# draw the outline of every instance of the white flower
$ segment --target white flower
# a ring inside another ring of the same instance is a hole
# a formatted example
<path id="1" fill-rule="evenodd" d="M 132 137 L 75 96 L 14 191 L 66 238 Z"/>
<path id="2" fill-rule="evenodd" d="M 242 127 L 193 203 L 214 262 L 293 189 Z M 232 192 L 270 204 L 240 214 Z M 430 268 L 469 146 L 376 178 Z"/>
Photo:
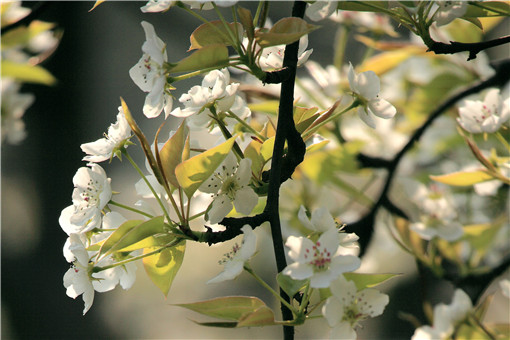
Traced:
<path id="1" fill-rule="evenodd" d="M 25 125 L 22 118 L 26 110 L 34 101 L 35 98 L 32 94 L 18 93 L 22 84 L 14 82 L 12 79 L 4 78 L 1 81 L 1 110 L 2 114 L 1 121 L 1 137 L 2 141 L 6 140 L 9 144 L 17 144 L 26 138 Z"/>
<path id="2" fill-rule="evenodd" d="M 292 236 L 288 237 L 285 245 L 290 249 L 288 253 L 289 257 L 295 262 L 287 266 L 282 272 L 285 275 L 291 276 L 293 279 L 298 280 L 310 279 L 310 286 L 314 288 L 325 288 L 329 286 L 332 281 L 339 277 L 342 273 L 352 271 L 358 269 L 361 263 L 358 257 L 351 255 L 341 255 L 340 240 L 338 236 L 338 231 L 335 227 L 323 233 L 316 242 L 304 237 L 298 237 Z"/>
<path id="3" fill-rule="evenodd" d="M 150 0 L 145 5 L 140 8 L 143 13 L 152 13 L 165 11 L 167 10 L 177 2 L 176 0 Z"/>
<path id="4" fill-rule="evenodd" d="M 461 127 L 467 131 L 473 133 L 483 133 L 481 132 L 492 133 L 498 131 L 504 122 L 505 123 L 510 117 L 510 97 L 508 97 L 503 100 L 498 89 L 492 89 L 487 92 L 483 102 L 478 100 L 475 101 L 469 100 L 464 101 L 464 105 L 459 108 L 459 116 L 457 120 Z"/>
<path id="5" fill-rule="evenodd" d="M 322 309 L 322 313 L 332 330 L 331 331 L 331 338 L 350 339 L 356 339 L 356 334 L 355 329 L 359 322 L 370 317 L 375 317 L 381 315 L 389 301 L 389 297 L 375 289 L 367 288 L 358 292 L 353 281 L 348 281 L 341 275 L 338 279 L 332 282 L 330 287 L 332 296 L 327 299 L 325 304 Z"/>
<path id="6" fill-rule="evenodd" d="M 93 229 L 101 225 L 101 211 L 109 201 L 112 195 L 110 181 L 102 167 L 96 164 L 89 164 L 90 168 L 86 167 L 81 167 L 72 179 L 75 187 L 73 191 L 73 204 L 62 211 L 59 219 L 59 223 L 63 230 L 69 235 L 72 233 L 82 233 Z"/>
<path id="7" fill-rule="evenodd" d="M 285 45 L 278 45 L 269 47 L 263 49 L 262 53 L 258 61 L 260 67 L 265 71 L 280 69 L 283 67 L 283 61 L 284 57 Z M 299 40 L 298 55 L 298 61 L 297 65 L 298 67 L 302 65 L 306 62 L 314 49 L 306 50 L 308 46 L 308 36 L 306 35 Z"/>
<path id="8" fill-rule="evenodd" d="M 258 202 L 258 197 L 252 188 L 248 185 L 251 178 L 251 160 L 247 158 L 241 160 L 238 167 L 235 157 L 230 152 L 224 162 L 215 172 L 211 177 L 202 184 L 199 190 L 205 193 L 212 193 L 214 198 L 210 206 L 210 210 L 206 213 L 206 217 L 210 223 L 218 223 L 231 211 L 234 205 L 237 212 L 247 215 L 249 215 Z"/>
<path id="9" fill-rule="evenodd" d="M 359 117 L 370 127 L 375 128 L 376 126 L 373 115 L 386 119 L 392 118 L 396 113 L 395 107 L 384 99 L 379 98 L 380 86 L 380 81 L 376 74 L 372 71 L 367 71 L 360 74 L 355 73 L 352 64 L 349 65 L 348 77 L 350 89 L 354 92 L 354 96 L 360 103 L 357 110 Z"/>
<path id="10" fill-rule="evenodd" d="M 437 26 L 441 26 L 445 25 L 449 23 L 455 19 L 461 17 L 466 13 L 467 9 L 468 1 L 436 1 L 438 8 L 434 16 L 435 21 Z"/>
<path id="11" fill-rule="evenodd" d="M 225 254 L 225 258 L 219 263 L 224 265 L 224 271 L 207 282 L 207 284 L 212 283 L 216 283 L 236 278 L 243 271 L 244 263 L 252 257 L 256 250 L 256 236 L 251 226 L 246 225 L 241 228 L 244 234 L 243 240 L 240 246 L 236 243 L 233 247 L 231 252 Z"/>
<path id="12" fill-rule="evenodd" d="M 317 1 L 308 6 L 306 10 L 306 15 L 313 21 L 319 21 L 324 19 L 332 15 L 337 9 L 337 1 Z"/>
<path id="13" fill-rule="evenodd" d="M 129 73 L 131 78 L 140 89 L 145 92 L 149 92 L 144 103 L 143 112 L 148 118 L 153 118 L 158 116 L 164 108 L 166 118 L 171 111 L 173 102 L 171 97 L 166 88 L 166 73 L 164 64 L 168 62 L 166 50 L 166 46 L 160 38 L 156 34 L 153 25 L 142 20 L 142 26 L 145 32 L 146 40 L 142 46 L 143 55 L 137 64 L 130 69 Z"/>
<path id="14" fill-rule="evenodd" d="M 434 340 L 443 340 L 450 339 L 450 337 L 453 333 L 457 324 L 464 319 L 473 307 L 470 299 L 465 292 L 460 289 L 456 289 L 451 305 L 447 305 L 440 303 L 434 307 L 433 327 L 428 326 L 424 326 L 417 328 L 411 340 L 423 340 L 427 339 Z"/>
<path id="15" fill-rule="evenodd" d="M 421 236 L 424 240 L 430 240 L 436 236 L 444 239 L 448 241 L 454 241 L 460 238 L 463 234 L 463 229 L 461 224 L 456 220 L 457 214 L 451 201 L 443 193 L 439 191 L 437 187 L 433 187 L 430 191 L 423 185 L 419 184 L 415 189 L 412 200 L 418 207 L 420 211 L 418 217 L 418 221 L 410 224 L 410 228 Z"/>
<path id="16" fill-rule="evenodd" d="M 87 154 L 83 159 L 84 161 L 97 162 L 101 162 L 112 158 L 118 149 L 124 146 L 126 141 L 131 135 L 131 129 L 124 115 L 122 107 L 118 108 L 117 122 L 111 125 L 108 129 L 108 134 L 103 138 L 99 139 L 94 142 L 86 143 L 81 145 L 81 150 Z"/>

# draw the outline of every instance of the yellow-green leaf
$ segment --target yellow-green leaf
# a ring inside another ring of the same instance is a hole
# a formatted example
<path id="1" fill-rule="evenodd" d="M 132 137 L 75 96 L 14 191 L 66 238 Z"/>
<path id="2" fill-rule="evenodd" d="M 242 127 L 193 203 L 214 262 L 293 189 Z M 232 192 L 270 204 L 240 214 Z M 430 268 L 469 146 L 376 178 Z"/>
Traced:
<path id="1" fill-rule="evenodd" d="M 90 12 L 96 8 L 96 7 L 105 2 L 107 1 L 105 0 L 97 0 L 93 6 L 89 11 Z"/>
<path id="2" fill-rule="evenodd" d="M 13 78 L 21 82 L 43 84 L 48 85 L 52 85 L 56 83 L 56 80 L 51 73 L 42 67 L 37 65 L 33 66 L 28 64 L 23 64 L 17 63 L 7 60 L 1 60 L 1 76 L 6 77 Z"/>
<path id="3" fill-rule="evenodd" d="M 486 181 L 494 179 L 495 178 L 483 170 L 477 170 L 475 171 L 462 171 L 454 172 L 449 174 L 433 176 L 432 174 L 430 177 L 431 179 L 441 183 L 453 186 L 469 186 Z"/>
<path id="4" fill-rule="evenodd" d="M 269 160 L 272 158 L 273 151 L 274 147 L 275 137 L 272 137 L 263 142 L 263 143 L 260 150 L 260 153 L 262 157 L 264 164 Z"/>
<path id="5" fill-rule="evenodd" d="M 425 48 L 417 46 L 409 46 L 377 54 L 364 62 L 359 68 L 359 72 L 371 71 L 375 72 L 379 76 L 380 76 L 392 70 L 398 66 L 404 61 L 410 57 L 426 53 Z"/>
<path id="6" fill-rule="evenodd" d="M 275 324 L 273 311 L 267 306 L 262 306 L 253 312 L 245 314 L 238 320 L 237 327 L 255 327 L 266 326 Z"/>
<path id="7" fill-rule="evenodd" d="M 181 266 L 184 257 L 185 249 L 185 242 L 182 242 L 177 245 L 169 248 L 166 248 L 154 255 L 143 258 L 144 267 L 149 277 L 152 281 L 161 291 L 165 296 L 167 296 L 173 281 L 177 273 Z M 145 248 L 143 253 L 146 254 L 161 248 L 159 247 Z M 171 242 L 173 238 L 172 236 L 167 236 L 167 243 Z"/>
<path id="8" fill-rule="evenodd" d="M 41 21 L 37 20 L 33 20 L 28 26 L 21 26 L 9 31 L 2 35 L 1 44 L 2 49 L 15 47 L 21 45 L 26 45 L 33 38 L 39 34 L 45 31 L 52 29 L 56 24 Z"/>
<path id="9" fill-rule="evenodd" d="M 262 144 L 261 142 L 256 140 L 252 140 L 249 145 L 245 148 L 244 152 L 243 152 L 245 157 L 251 159 L 251 166 L 252 172 L 258 176 L 259 176 L 260 172 L 261 172 L 264 165 L 264 161 L 260 153 L 261 148 Z"/>
<path id="10" fill-rule="evenodd" d="M 205 23 L 200 26 L 191 34 L 190 39 L 191 46 L 190 46 L 189 50 L 198 49 L 202 48 L 206 46 L 218 44 L 227 45 L 234 45 L 236 42 L 232 40 L 231 34 L 230 34 L 225 26 L 221 20 L 211 21 L 212 22 Z M 243 29 L 240 23 L 229 23 L 228 25 L 232 34 L 235 36 L 237 31 L 239 40 L 239 34 L 242 36 Z"/>
<path id="11" fill-rule="evenodd" d="M 254 112 L 253 111 L 266 113 L 275 116 L 279 106 L 279 101 L 275 100 L 266 100 L 268 101 L 264 101 L 255 103 L 249 103 L 248 106 L 252 112 Z"/>
<path id="12" fill-rule="evenodd" d="M 488 223 L 472 225 L 464 226 L 464 234 L 462 239 L 468 241 L 471 246 L 479 252 L 484 253 L 489 249 L 502 225 L 502 223 L 496 223 Z"/>
<path id="13" fill-rule="evenodd" d="M 485 1 L 478 3 L 469 5 L 466 12 L 463 17 L 479 17 L 502 16 L 510 16 L 510 3 L 507 1 Z"/>
<path id="14" fill-rule="evenodd" d="M 159 157 L 161 162 L 160 166 L 164 173 L 166 179 L 175 187 L 179 187 L 179 184 L 175 175 L 175 169 L 182 161 L 182 156 L 185 146 L 189 130 L 184 119 L 178 129 L 172 137 L 166 142 L 161 150 L 159 150 Z"/>
<path id="15" fill-rule="evenodd" d="M 293 17 L 289 17 L 280 20 L 267 32 L 257 31 L 255 34 L 256 40 L 261 47 L 266 47 L 290 44 L 298 40 L 303 36 L 318 28 L 318 26 L 308 24 L 304 19 Z"/>
<path id="16" fill-rule="evenodd" d="M 296 129 L 300 134 L 304 131 L 319 117 L 320 113 L 317 113 L 318 109 L 317 107 L 308 108 L 300 107 L 295 107 L 294 110 L 293 117 Z"/>
<path id="17" fill-rule="evenodd" d="M 262 307 L 267 307 L 263 301 L 255 297 L 237 296 L 229 296 L 227 297 L 221 297 L 195 303 L 177 304 L 177 306 L 192 310 L 201 314 L 222 319 L 238 321 L 245 315 L 247 315 L 256 311 Z"/>
<path id="18" fill-rule="evenodd" d="M 350 280 L 354 282 L 358 291 L 367 288 L 371 288 L 383 283 L 397 276 L 402 274 L 390 274 L 392 273 L 384 274 L 376 274 L 354 273 L 344 273 L 345 280 Z"/>
<path id="19" fill-rule="evenodd" d="M 209 178 L 216 169 L 223 161 L 231 150 L 235 141 L 236 135 L 225 142 L 200 154 L 190 158 L 187 160 L 179 164 L 175 169 L 175 173 L 178 183 L 184 190 L 188 197 L 192 197 L 193 193 L 198 189 L 203 182 Z"/>
<path id="20" fill-rule="evenodd" d="M 182 72 L 195 71 L 208 68 L 217 67 L 219 68 L 228 66 L 228 50 L 226 46 L 219 44 L 206 46 L 194 52 L 189 56 L 179 61 L 170 71 L 174 73 Z"/>

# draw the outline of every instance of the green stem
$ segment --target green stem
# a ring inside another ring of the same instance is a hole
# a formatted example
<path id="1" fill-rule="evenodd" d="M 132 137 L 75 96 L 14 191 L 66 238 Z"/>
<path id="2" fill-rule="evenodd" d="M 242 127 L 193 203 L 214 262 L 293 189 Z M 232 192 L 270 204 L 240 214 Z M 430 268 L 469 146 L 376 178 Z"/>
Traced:
<path id="1" fill-rule="evenodd" d="M 223 25 L 229 36 L 232 42 L 232 47 L 236 50 L 239 55 L 242 55 L 242 51 L 239 47 L 238 35 L 235 34 L 231 29 L 229 24 L 225 19 L 214 2 L 212 2 L 214 8 Z M 234 24 L 237 31 L 237 25 L 235 22 Z"/>
<path id="2" fill-rule="evenodd" d="M 355 99 L 352 104 L 348 107 L 342 111 L 331 115 L 331 116 L 326 119 L 318 124 L 312 127 L 312 129 L 304 131 L 301 135 L 301 137 L 305 140 L 318 130 L 323 126 L 341 115 L 358 106 L 359 102 Z"/>
<path id="3" fill-rule="evenodd" d="M 140 214 L 149 218 L 153 218 L 155 216 L 152 216 L 152 215 L 132 207 L 110 200 L 109 203 L 116 206 L 133 212 Z"/>
<path id="4" fill-rule="evenodd" d="M 235 114 L 231 111 L 228 111 L 228 117 L 233 118 L 236 120 L 247 129 L 261 140 L 263 141 L 267 140 L 267 138 L 263 136 L 258 132 L 244 120 L 240 118 Z"/>
<path id="5" fill-rule="evenodd" d="M 205 214 L 206 211 L 203 211 L 201 212 L 190 217 L 189 216 L 189 221 L 193 220 Z"/>
<path id="6" fill-rule="evenodd" d="M 299 315 L 302 315 L 306 307 L 307 306 L 311 296 L 310 291 L 310 282 L 308 281 L 305 288 L 303 298 L 301 301 L 301 304 L 299 310 Z"/>
<path id="7" fill-rule="evenodd" d="M 183 239 L 176 238 L 169 243 L 154 251 L 137 256 L 121 261 L 102 267 L 94 267 L 93 272 L 95 273 L 126 264 L 135 261 L 142 259 L 146 257 L 151 256 L 160 252 L 164 250 L 165 249 L 178 245 L 182 240 Z"/>
<path id="8" fill-rule="evenodd" d="M 219 127 L 223 135 L 226 140 L 232 138 L 232 134 L 228 130 L 221 119 L 217 116 L 216 110 L 214 106 L 212 106 L 209 108 L 212 114 L 212 118 L 215 120 Z M 234 153 L 235 153 L 238 160 L 243 159 L 244 159 L 244 155 L 237 142 L 234 142 L 233 149 Z"/>
<path id="9" fill-rule="evenodd" d="M 244 264 L 244 270 L 245 270 L 250 274 L 265 288 L 270 292 L 283 304 L 295 314 L 297 314 L 295 307 L 290 304 L 286 301 L 273 289 L 252 270 L 248 264 Z"/>
<path id="10" fill-rule="evenodd" d="M 497 133 L 496 131 L 496 136 L 501 143 L 503 144 L 507 151 L 509 151 L 510 149 L 510 144 L 508 142 L 499 131 Z"/>
<path id="11" fill-rule="evenodd" d="M 151 191 L 161 208 L 168 222 L 171 226 L 175 228 L 174 224 L 170 217 L 161 200 L 159 196 L 148 180 L 144 174 L 138 166 L 130 156 L 126 150 L 127 149 L 122 149 L 123 151 L 122 153 L 135 169 L 139 174 Z"/>

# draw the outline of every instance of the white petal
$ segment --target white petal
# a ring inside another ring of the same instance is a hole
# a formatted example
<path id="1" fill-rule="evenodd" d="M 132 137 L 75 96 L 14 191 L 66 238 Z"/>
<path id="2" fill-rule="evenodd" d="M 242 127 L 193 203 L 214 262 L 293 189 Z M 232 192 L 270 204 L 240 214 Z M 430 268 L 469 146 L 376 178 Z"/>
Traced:
<path id="1" fill-rule="evenodd" d="M 222 282 L 227 280 L 231 280 L 235 278 L 242 273 L 244 264 L 244 262 L 240 261 L 230 261 L 225 264 L 225 269 L 220 274 L 213 278 L 208 281 L 207 280 L 207 284 L 214 283 Z"/>
<path id="2" fill-rule="evenodd" d="M 349 322 L 345 321 L 342 321 L 342 322 L 332 329 L 331 332 L 330 339 L 354 340 L 358 339 L 357 338 L 357 335 L 355 331 L 351 326 Z"/>
<path id="3" fill-rule="evenodd" d="M 315 288 L 328 288 L 333 280 L 335 280 L 340 274 L 335 273 L 330 270 L 326 270 L 326 271 L 317 272 L 313 274 L 310 280 L 310 287 Z"/>
<path id="4" fill-rule="evenodd" d="M 396 109 L 392 104 L 385 100 L 380 98 L 375 98 L 377 99 L 373 99 L 368 102 L 368 106 L 372 113 L 381 118 L 388 119 L 394 117 L 396 113 Z"/>
<path id="5" fill-rule="evenodd" d="M 239 162 L 239 166 L 236 172 L 236 175 L 237 181 L 241 186 L 245 186 L 249 184 L 252 175 L 251 168 L 252 161 L 248 158 L 244 158 Z"/>
<path id="6" fill-rule="evenodd" d="M 357 75 L 356 80 L 356 86 L 359 92 L 358 93 L 366 99 L 371 100 L 376 98 L 380 91 L 380 81 L 377 75 L 372 71 L 367 71 Z"/>
<path id="7" fill-rule="evenodd" d="M 147 57 L 145 54 L 140 59 L 137 64 L 136 64 L 129 70 L 129 74 L 134 83 L 144 92 L 148 92 L 152 89 L 153 83 L 153 78 L 155 74 L 154 72 L 148 72 L 145 66 L 145 61 Z"/>
<path id="8" fill-rule="evenodd" d="M 347 305 L 353 304 L 355 297 L 357 290 L 355 283 L 352 281 L 347 281 L 343 275 L 340 275 L 337 279 L 332 282 L 330 286 L 331 293 L 342 301 Z"/>
<path id="9" fill-rule="evenodd" d="M 285 275 L 291 276 L 293 279 L 297 280 L 301 280 L 306 279 L 312 277 L 313 273 L 313 270 L 311 266 L 304 264 L 296 262 L 294 262 L 286 267 L 282 272 Z"/>
<path id="10" fill-rule="evenodd" d="M 361 261 L 358 257 L 351 255 L 339 255 L 332 258 L 330 266 L 330 270 L 335 274 L 339 274 L 356 270 L 360 267 Z"/>
<path id="11" fill-rule="evenodd" d="M 412 340 L 434 340 L 441 339 L 441 334 L 435 329 L 429 326 L 423 326 L 416 329 L 411 339 Z"/>
<path id="12" fill-rule="evenodd" d="M 348 76 L 349 85 L 351 90 L 356 93 L 360 93 L 358 91 L 356 79 L 356 75 L 353 67 L 351 63 L 349 63 Z"/>
<path id="13" fill-rule="evenodd" d="M 382 314 L 386 306 L 389 302 L 389 298 L 388 295 L 381 293 L 377 290 L 368 288 L 369 289 L 365 289 L 358 293 L 358 305 L 359 309 L 363 314 L 368 315 L 372 317 L 376 317 Z"/>
<path id="14" fill-rule="evenodd" d="M 330 296 L 326 301 L 322 309 L 322 314 L 327 321 L 330 327 L 333 327 L 340 323 L 344 315 L 344 306 L 338 298 L 334 296 Z"/>
<path id="15" fill-rule="evenodd" d="M 462 236 L 464 232 L 463 228 L 461 224 L 457 222 L 445 222 L 446 224 L 438 226 L 437 229 L 437 235 L 442 238 L 448 241 L 453 241 L 457 240 Z"/>
<path id="16" fill-rule="evenodd" d="M 150 55 L 155 62 L 160 65 L 167 61 L 166 55 L 165 46 L 164 42 L 156 35 L 155 30 L 153 25 L 145 21 L 142 21 L 141 24 L 145 32 L 146 37 L 146 41 L 142 47 L 142 51 Z"/>
<path id="17" fill-rule="evenodd" d="M 289 236 L 286 241 L 285 246 L 290 249 L 288 253 L 292 260 L 297 261 L 302 263 L 306 262 L 305 257 L 306 249 L 312 249 L 315 245 L 311 240 L 303 237 Z"/>
<path id="18" fill-rule="evenodd" d="M 122 272 L 119 282 L 122 288 L 126 290 L 132 287 L 136 279 L 136 273 L 137 267 L 135 263 L 129 263 L 121 267 Z"/>
<path id="19" fill-rule="evenodd" d="M 315 228 L 311 222 L 310 221 L 306 213 L 306 210 L 304 206 L 302 205 L 301 204 L 298 214 L 298 218 L 302 225 L 306 228 L 310 230 L 315 230 Z"/>
<path id="20" fill-rule="evenodd" d="M 376 127 L 375 121 L 371 113 L 367 111 L 364 107 L 360 106 L 357 108 L 357 112 L 360 119 L 371 128 L 375 129 Z"/>
<path id="21" fill-rule="evenodd" d="M 246 215 L 250 214 L 257 204 L 258 202 L 258 196 L 251 187 L 244 187 L 236 192 L 236 195 L 234 200 L 234 204 L 236 211 Z"/>
<path id="22" fill-rule="evenodd" d="M 150 92 L 146 97 L 145 102 L 143 107 L 143 111 L 144 115 L 148 118 L 153 118 L 159 116 L 165 105 L 164 88 L 166 81 L 165 77 L 157 77 L 154 81 L 153 86 Z"/>
<path id="23" fill-rule="evenodd" d="M 336 224 L 328 209 L 324 207 L 322 207 L 312 212 L 311 221 L 311 222 L 315 228 L 314 229 L 321 232 L 325 232 L 331 229 L 335 229 L 336 232 Z"/>
<path id="24" fill-rule="evenodd" d="M 115 145 L 105 138 L 101 138 L 93 142 L 83 144 L 80 146 L 83 152 L 87 154 L 83 159 L 84 161 L 97 162 L 101 162 L 109 159 L 111 155 L 113 148 Z"/>
<path id="25" fill-rule="evenodd" d="M 255 254 L 257 241 L 256 235 L 251 226 L 247 225 L 246 225 L 241 228 L 244 234 L 243 242 L 240 250 L 239 253 L 240 258 L 244 261 L 248 260 L 249 259 Z"/>
<path id="26" fill-rule="evenodd" d="M 223 194 L 216 196 L 211 204 L 211 208 L 208 213 L 209 222 L 213 224 L 218 223 L 231 211 L 233 207 L 232 203 L 228 197 Z"/>

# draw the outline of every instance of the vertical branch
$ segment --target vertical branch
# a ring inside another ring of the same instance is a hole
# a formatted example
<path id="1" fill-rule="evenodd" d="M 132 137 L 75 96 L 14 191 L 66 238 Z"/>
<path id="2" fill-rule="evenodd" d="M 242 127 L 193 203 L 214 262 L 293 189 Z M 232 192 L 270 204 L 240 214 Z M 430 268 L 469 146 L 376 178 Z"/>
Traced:
<path id="1" fill-rule="evenodd" d="M 278 273 L 286 267 L 286 262 L 280 223 L 279 210 L 279 191 L 281 183 L 282 166 L 284 161 L 284 150 L 285 142 L 289 137 L 293 139 L 297 132 L 294 125 L 293 116 L 293 104 L 295 79 L 298 55 L 298 50 L 299 40 L 285 47 L 283 67 L 289 69 L 289 76 L 282 82 L 279 109 L 279 113 L 269 179 L 269 184 L 267 201 L 265 212 L 268 213 Z M 303 18 L 306 7 L 306 3 L 302 1 L 295 1 L 292 11 L 292 16 Z M 284 339 L 293 339 L 294 335 L 294 328 L 291 326 L 284 326 Z M 284 320 L 292 320 L 292 312 L 282 304 L 282 315 Z M 280 289 L 281 296 L 288 302 L 290 302 L 290 298 Z"/>

